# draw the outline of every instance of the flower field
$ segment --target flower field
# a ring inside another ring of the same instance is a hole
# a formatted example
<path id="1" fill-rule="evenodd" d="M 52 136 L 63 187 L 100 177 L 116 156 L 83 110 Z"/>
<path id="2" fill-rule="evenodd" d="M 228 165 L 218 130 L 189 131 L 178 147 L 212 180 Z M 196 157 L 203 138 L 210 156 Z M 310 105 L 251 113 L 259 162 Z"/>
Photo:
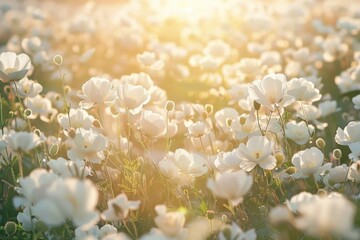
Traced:
<path id="1" fill-rule="evenodd" d="M 360 1 L 337 0 L 94 0 L 0 0 L 0 239 L 151 240 L 268 240 L 316 240 L 360 239 Z"/>

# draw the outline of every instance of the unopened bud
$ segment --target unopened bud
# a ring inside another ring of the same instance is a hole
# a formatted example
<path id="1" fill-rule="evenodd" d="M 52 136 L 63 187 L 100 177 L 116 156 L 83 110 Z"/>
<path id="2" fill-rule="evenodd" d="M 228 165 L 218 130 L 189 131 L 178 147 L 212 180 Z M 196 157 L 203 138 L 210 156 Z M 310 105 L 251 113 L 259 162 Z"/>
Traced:
<path id="1" fill-rule="evenodd" d="M 275 153 L 274 158 L 275 156 L 277 166 L 280 166 L 285 160 L 285 156 L 283 152 L 281 151 L 279 151 Z"/>
<path id="2" fill-rule="evenodd" d="M 112 114 L 113 115 L 117 115 L 118 113 L 117 109 L 113 106 L 112 107 L 111 105 L 110 110 Z"/>
<path id="3" fill-rule="evenodd" d="M 316 144 L 318 148 L 323 149 L 326 145 L 326 144 L 323 138 L 319 138 L 316 140 Z"/>
<path id="4" fill-rule="evenodd" d="M 339 149 L 334 149 L 333 152 L 333 156 L 337 159 L 341 159 L 342 155 L 342 151 Z"/>
<path id="5" fill-rule="evenodd" d="M 317 195 L 321 197 L 323 197 L 327 196 L 327 191 L 323 189 L 319 189 L 317 192 Z"/>
<path id="6" fill-rule="evenodd" d="M 71 91 L 71 87 L 69 85 L 65 85 L 67 86 L 64 86 L 64 92 L 65 94 L 69 94 Z"/>
<path id="7" fill-rule="evenodd" d="M 286 169 L 285 172 L 290 175 L 295 173 L 296 172 L 296 168 L 294 167 L 290 167 Z"/>
<path id="8" fill-rule="evenodd" d="M 68 135 L 72 138 L 74 138 L 76 134 L 76 130 L 74 128 L 70 128 L 68 131 Z"/>
<path id="9" fill-rule="evenodd" d="M 243 125 L 246 123 L 246 118 L 242 116 L 241 116 L 239 120 L 239 122 L 242 126 Z"/>
<path id="10" fill-rule="evenodd" d="M 259 102 L 254 101 L 254 108 L 257 112 L 260 108 L 261 106 L 261 104 L 257 103 Z"/>
<path id="11" fill-rule="evenodd" d="M 17 227 L 16 223 L 12 221 L 8 221 L 8 223 L 7 221 L 4 228 L 7 235 L 14 235 L 12 234 L 16 233 L 17 229 Z"/>
<path id="12" fill-rule="evenodd" d="M 228 221 L 228 216 L 224 214 L 223 214 L 221 218 L 224 223 L 227 223 Z"/>
<path id="13" fill-rule="evenodd" d="M 95 119 L 92 123 L 93 126 L 97 128 L 100 128 L 101 126 L 101 122 L 100 124 L 99 120 Z"/>
<path id="14" fill-rule="evenodd" d="M 59 147 L 57 144 L 53 144 L 53 146 L 52 144 L 49 150 L 50 157 L 51 155 L 52 157 L 56 155 L 58 153 Z"/>
<path id="15" fill-rule="evenodd" d="M 23 113 L 24 117 L 27 118 L 32 114 L 32 111 L 29 109 L 25 109 Z"/>
<path id="16" fill-rule="evenodd" d="M 53 57 L 53 61 L 56 65 L 61 66 L 63 63 L 63 59 L 61 55 L 56 55 Z"/>
<path id="17" fill-rule="evenodd" d="M 167 101 L 165 107 L 168 112 L 169 112 L 173 111 L 175 107 L 175 103 L 172 101 Z"/>
<path id="18" fill-rule="evenodd" d="M 227 118 L 226 121 L 227 128 L 228 126 L 230 128 L 233 121 L 233 119 L 229 118 Z"/>
<path id="19" fill-rule="evenodd" d="M 215 216 L 215 212 L 211 210 L 208 210 L 206 214 L 206 216 L 208 220 L 213 220 Z"/>
<path id="20" fill-rule="evenodd" d="M 209 116 L 210 115 L 213 113 L 213 105 L 209 104 L 206 104 L 205 106 L 205 110 Z"/>

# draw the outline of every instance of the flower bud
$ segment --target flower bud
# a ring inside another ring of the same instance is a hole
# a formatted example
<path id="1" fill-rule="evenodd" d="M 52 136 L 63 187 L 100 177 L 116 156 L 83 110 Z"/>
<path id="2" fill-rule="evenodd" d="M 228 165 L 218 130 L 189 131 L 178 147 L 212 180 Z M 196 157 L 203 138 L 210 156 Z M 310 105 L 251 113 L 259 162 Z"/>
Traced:
<path id="1" fill-rule="evenodd" d="M 226 126 L 230 128 L 233 121 L 233 119 L 229 118 L 227 118 L 226 121 Z"/>
<path id="2" fill-rule="evenodd" d="M 101 126 L 101 122 L 100 124 L 99 120 L 95 119 L 92 123 L 93 126 L 97 128 L 100 128 Z"/>
<path id="3" fill-rule="evenodd" d="M 55 144 L 51 145 L 51 146 L 49 150 L 49 154 L 52 158 L 53 157 L 58 153 L 59 148 L 58 144 Z"/>
<path id="4" fill-rule="evenodd" d="M 69 94 L 71 90 L 71 87 L 69 85 L 65 85 L 67 86 L 64 86 L 64 92 L 65 94 Z"/>
<path id="5" fill-rule="evenodd" d="M 223 214 L 221 218 L 224 223 L 227 223 L 228 221 L 228 216 L 224 214 Z"/>
<path id="6" fill-rule="evenodd" d="M 167 101 L 165 107 L 168 112 L 169 112 L 173 111 L 175 107 L 175 103 L 172 101 Z"/>
<path id="7" fill-rule="evenodd" d="M 209 104 L 206 104 L 205 106 L 205 110 L 208 115 L 211 115 L 213 112 L 213 105 Z"/>
<path id="8" fill-rule="evenodd" d="M 255 100 L 253 103 L 254 104 L 254 108 L 257 112 L 260 108 L 261 106 L 262 105 L 257 102 Z"/>
<path id="9" fill-rule="evenodd" d="M 112 107 L 111 105 L 110 110 L 112 114 L 112 115 L 116 116 L 118 113 L 117 109 L 113 106 Z"/>
<path id="10" fill-rule="evenodd" d="M 239 122 L 242 126 L 243 125 L 246 123 L 246 118 L 242 116 L 241 116 L 239 120 Z"/>
<path id="11" fill-rule="evenodd" d="M 290 167 L 285 170 L 285 171 L 287 174 L 291 174 L 290 175 L 295 173 L 296 172 L 296 168 L 294 167 Z"/>
<path id="12" fill-rule="evenodd" d="M 72 138 L 74 138 L 76 134 L 76 132 L 74 128 L 70 128 L 68 131 L 68 135 Z"/>
<path id="13" fill-rule="evenodd" d="M 56 55 L 53 57 L 53 61 L 56 65 L 61 66 L 63 63 L 63 59 L 61 55 Z"/>
<path id="14" fill-rule="evenodd" d="M 274 158 L 275 156 L 277 166 L 280 166 L 285 160 L 285 156 L 283 152 L 281 151 L 279 151 L 275 153 Z"/>
<path id="15" fill-rule="evenodd" d="M 206 214 L 206 216 L 208 220 L 213 220 L 215 216 L 215 212 L 211 210 L 208 210 Z"/>
<path id="16" fill-rule="evenodd" d="M 327 191 L 323 189 L 319 189 L 317 192 L 317 195 L 321 197 L 323 197 L 327 196 Z"/>
<path id="17" fill-rule="evenodd" d="M 320 149 L 325 149 L 323 148 L 327 145 L 326 144 L 323 138 L 318 138 L 316 141 L 316 146 Z"/>
<path id="18" fill-rule="evenodd" d="M 16 223 L 12 221 L 8 221 L 8 223 L 7 221 L 4 228 L 7 235 L 14 235 L 12 234 L 16 233 L 17 229 L 17 227 Z"/>
<path id="19" fill-rule="evenodd" d="M 24 117 L 27 118 L 32 114 L 32 111 L 29 109 L 25 109 L 23 113 Z"/>
<path id="20" fill-rule="evenodd" d="M 333 156 L 337 159 L 341 159 L 342 155 L 342 153 L 340 149 L 334 149 L 333 152 Z"/>

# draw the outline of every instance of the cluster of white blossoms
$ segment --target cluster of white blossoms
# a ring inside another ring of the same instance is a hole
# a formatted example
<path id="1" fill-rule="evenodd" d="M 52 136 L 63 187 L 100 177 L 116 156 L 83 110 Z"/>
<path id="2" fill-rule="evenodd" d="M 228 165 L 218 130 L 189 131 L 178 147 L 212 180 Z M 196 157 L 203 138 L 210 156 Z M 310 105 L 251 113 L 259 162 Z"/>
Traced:
<path id="1" fill-rule="evenodd" d="M 85 3 L 70 1 L 10 1 L 0 2 L 0 207 L 0 238 L 103 240 L 153 239 L 170 240 L 215 239 L 227 240 L 282 239 L 303 239 L 310 237 L 317 239 L 360 239 L 360 40 L 360 4 L 343 0 L 256 1 L 220 0 L 145 1 L 138 0 L 109 3 L 105 0 Z"/>

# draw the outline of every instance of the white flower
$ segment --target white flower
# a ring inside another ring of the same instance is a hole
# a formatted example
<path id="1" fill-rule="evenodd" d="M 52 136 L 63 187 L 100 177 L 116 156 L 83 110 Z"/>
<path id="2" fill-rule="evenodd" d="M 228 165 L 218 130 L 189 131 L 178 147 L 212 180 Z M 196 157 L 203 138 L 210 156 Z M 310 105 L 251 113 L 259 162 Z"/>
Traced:
<path id="1" fill-rule="evenodd" d="M 93 127 L 93 122 L 95 119 L 94 117 L 88 114 L 88 112 L 82 109 L 78 108 L 79 109 L 70 109 L 69 113 L 67 114 L 59 114 L 57 118 L 59 123 L 63 129 L 68 129 L 71 127 L 75 129 L 80 128 L 89 129 Z"/>
<path id="2" fill-rule="evenodd" d="M 20 98 L 24 98 L 28 97 L 32 98 L 38 95 L 43 89 L 42 85 L 32 80 L 30 80 L 26 77 L 24 77 L 24 78 L 20 80 L 15 83 L 15 82 L 11 85 Z M 16 87 L 15 85 L 16 83 Z"/>
<path id="3" fill-rule="evenodd" d="M 207 123 L 203 121 L 197 121 L 197 122 L 189 124 L 187 127 L 189 134 L 191 137 L 195 137 L 195 138 L 204 136 L 209 130 L 208 131 Z"/>
<path id="4" fill-rule="evenodd" d="M 337 112 L 342 108 L 337 108 L 337 102 L 335 101 L 327 101 L 319 103 L 318 107 L 321 115 L 321 117 L 325 117 L 333 113 Z"/>
<path id="5" fill-rule="evenodd" d="M 57 113 L 57 110 L 53 108 L 50 100 L 39 95 L 38 95 L 33 98 L 27 98 L 26 100 L 26 104 L 27 108 L 31 110 L 31 115 L 27 117 L 30 119 L 35 119 L 40 116 L 40 119 L 45 122 L 49 122 L 53 120 L 53 119 Z"/>
<path id="6" fill-rule="evenodd" d="M 352 74 L 347 70 L 345 71 L 343 71 L 340 75 L 335 77 L 335 82 L 337 86 L 342 94 L 347 93 L 352 91 L 356 91 L 360 89 L 360 86 L 358 82 L 351 76 Z M 351 69 L 350 67 L 349 69 Z"/>
<path id="7" fill-rule="evenodd" d="M 310 140 L 310 134 L 313 134 L 314 130 L 315 130 L 313 126 L 311 125 L 306 125 L 306 122 L 304 121 L 297 123 L 295 121 L 291 121 L 287 123 L 285 127 L 285 131 L 286 137 L 287 137 L 292 140 L 299 145 L 302 145 L 306 143 Z"/>
<path id="8" fill-rule="evenodd" d="M 249 87 L 249 96 L 255 101 L 274 112 L 278 107 L 285 107 L 292 103 L 296 99 L 292 96 L 287 93 L 287 83 L 285 75 L 281 74 L 272 74 L 274 73 L 264 76 L 263 80 L 257 80 L 252 83 Z"/>
<path id="9" fill-rule="evenodd" d="M 213 58 L 218 59 L 221 61 L 225 61 L 229 56 L 231 52 L 231 48 L 227 43 L 220 39 L 218 40 L 213 40 L 209 41 L 203 51 L 204 55 L 210 56 Z"/>
<path id="10" fill-rule="evenodd" d="M 347 179 L 347 177 L 349 169 L 346 164 L 343 164 L 339 166 L 335 166 L 334 168 L 330 168 L 327 172 L 328 173 L 324 176 L 323 181 L 326 187 L 330 187 L 331 185 L 338 184 L 345 182 Z"/>
<path id="11" fill-rule="evenodd" d="M 335 140 L 338 144 L 343 145 L 348 145 L 352 143 L 360 142 L 360 121 L 352 121 L 348 123 L 348 124 L 343 130 L 340 128 L 337 129 L 335 137 Z"/>
<path id="12" fill-rule="evenodd" d="M 86 230 L 80 227 L 76 228 L 74 232 L 75 232 L 75 240 L 81 240 L 94 239 L 98 239 L 100 234 L 99 231 L 100 233 L 99 227 L 96 225 Z M 115 227 L 115 232 L 117 232 L 116 228 Z"/>
<path id="13" fill-rule="evenodd" d="M 163 115 L 158 113 L 147 110 L 143 111 L 139 121 L 139 125 L 143 135 L 147 137 L 156 138 L 161 137 L 165 135 L 167 131 L 167 121 Z"/>
<path id="14" fill-rule="evenodd" d="M 256 121 L 255 115 L 250 113 L 249 115 L 247 114 L 243 114 L 238 117 L 234 120 L 232 122 L 230 127 L 233 133 L 235 138 L 238 140 L 242 140 L 248 137 L 259 135 L 261 135 L 260 131 L 258 129 Z M 242 123 L 239 121 L 243 121 Z"/>
<path id="15" fill-rule="evenodd" d="M 42 199 L 43 203 L 38 203 L 34 214 L 40 218 L 48 219 L 53 216 L 48 215 L 49 207 L 57 207 L 61 212 L 58 214 L 64 216 L 64 219 L 69 218 L 73 221 L 74 225 L 83 227 L 84 229 L 88 229 L 99 221 L 99 214 L 96 208 L 98 201 L 99 194 L 94 184 L 89 180 L 79 180 L 75 178 L 68 178 L 64 180 L 59 178 L 52 184 L 47 193 L 47 198 Z M 61 221 L 55 215 L 53 221 Z"/>
<path id="16" fill-rule="evenodd" d="M 299 216 L 296 220 L 296 227 L 310 235 L 317 237 L 323 237 L 333 235 L 336 237 L 342 237 L 354 239 L 358 239 L 358 233 L 355 232 L 353 226 L 353 221 L 355 216 L 356 210 L 355 206 L 348 200 L 340 195 L 337 197 L 332 197 L 316 198 L 312 201 L 310 201 L 301 205 L 298 210 Z"/>
<path id="17" fill-rule="evenodd" d="M 17 55 L 16 53 L 12 52 L 4 52 L 0 54 L 0 80 L 5 83 L 6 83 L 19 80 L 25 77 L 28 73 L 30 69 L 31 65 L 31 61 L 29 57 L 25 54 L 21 54 Z"/>
<path id="18" fill-rule="evenodd" d="M 49 226 L 59 226 L 61 225 L 65 222 L 66 216 L 56 203 L 56 202 L 48 198 L 43 198 L 32 207 L 32 214 L 38 218 L 39 220 L 43 222 Z"/>
<path id="19" fill-rule="evenodd" d="M 173 212 L 167 212 L 167 209 L 165 205 L 157 205 L 155 208 L 157 215 L 154 219 L 156 225 L 160 231 L 168 237 L 178 237 L 182 240 L 181 236 L 187 235 L 187 229 L 184 229 L 185 219 L 185 215 L 184 213 L 179 211 Z"/>
<path id="20" fill-rule="evenodd" d="M 82 160 L 89 161 L 93 163 L 100 163 L 105 157 L 103 150 L 105 150 L 108 141 L 104 136 L 93 131 L 92 129 L 86 130 L 82 128 L 78 128 L 73 139 L 68 139 L 68 144 L 71 148 L 67 152 L 68 157 L 72 160 Z"/>
<path id="21" fill-rule="evenodd" d="M 155 86 L 153 81 L 150 76 L 146 73 L 142 72 L 138 73 L 133 73 L 129 75 L 125 75 L 121 77 L 119 82 L 118 83 L 119 85 L 124 84 L 128 84 L 136 86 L 141 86 L 147 90 L 149 90 L 153 87 Z"/>
<path id="22" fill-rule="evenodd" d="M 207 186 L 213 193 L 217 197 L 229 200 L 234 207 L 242 202 L 245 195 L 250 189 L 253 183 L 253 178 L 244 171 L 240 170 L 239 171 L 229 172 L 222 174 L 219 173 L 215 176 L 215 180 L 209 179 L 207 183 Z"/>
<path id="23" fill-rule="evenodd" d="M 214 116 L 216 124 L 221 130 L 221 131 L 225 133 L 229 133 L 231 130 L 228 125 L 227 122 L 229 120 L 234 120 L 238 117 L 238 113 L 234 108 L 226 107 L 216 112 Z"/>
<path id="24" fill-rule="evenodd" d="M 23 211 L 18 213 L 17 218 L 18 222 L 21 223 L 22 229 L 26 231 L 31 231 L 35 229 L 35 225 L 38 221 L 37 219 L 32 217 L 30 211 L 30 207 L 25 207 Z"/>
<path id="25" fill-rule="evenodd" d="M 323 46 L 322 46 L 324 51 L 323 56 L 324 60 L 328 62 L 332 62 L 336 60 L 337 57 L 341 57 L 345 55 L 348 51 L 349 47 L 346 43 L 342 43 L 340 38 L 336 36 L 332 36 L 334 37 L 329 37 L 323 42 Z"/>
<path id="26" fill-rule="evenodd" d="M 360 109 L 360 94 L 352 98 L 352 101 L 354 105 L 354 108 L 358 110 Z"/>
<path id="27" fill-rule="evenodd" d="M 108 208 L 108 209 L 104 211 L 101 215 L 102 218 L 106 221 L 120 221 L 124 219 L 128 216 L 129 212 L 129 210 L 135 210 L 139 208 L 140 202 L 141 201 L 129 201 L 127 197 L 124 193 L 122 193 L 115 198 L 110 200 L 107 202 Z"/>
<path id="28" fill-rule="evenodd" d="M 355 182 L 358 183 L 360 182 L 360 161 L 358 161 L 354 163 L 350 166 L 348 175 L 348 179 L 350 179 L 350 180 Z"/>
<path id="29" fill-rule="evenodd" d="M 105 236 L 102 238 L 100 239 L 103 240 L 130 240 L 130 239 L 126 234 L 122 233 L 111 233 L 113 234 L 109 234 Z"/>
<path id="30" fill-rule="evenodd" d="M 142 65 L 151 69 L 151 70 L 155 70 L 157 71 L 161 70 L 164 66 L 164 62 L 161 60 L 157 60 L 156 57 L 155 53 L 146 51 L 141 54 L 138 54 L 137 57 L 138 62 L 142 64 Z"/>
<path id="31" fill-rule="evenodd" d="M 14 150 L 21 150 L 27 152 L 37 147 L 40 143 L 40 139 L 38 135 L 34 133 L 30 132 L 13 132 L 6 137 L 6 141 L 9 147 Z"/>
<path id="32" fill-rule="evenodd" d="M 51 172 L 49 172 L 44 169 L 39 168 L 32 171 L 29 176 L 20 179 L 19 182 L 21 187 L 20 191 L 22 195 L 26 198 L 27 201 L 34 204 L 46 196 L 46 191 L 57 178 L 57 175 Z"/>
<path id="33" fill-rule="evenodd" d="M 317 120 L 319 117 L 320 119 L 320 114 L 321 114 L 318 108 L 313 105 L 307 105 L 303 104 L 298 110 L 297 108 L 297 116 L 304 120 L 306 120 L 309 122 L 313 122 L 316 126 L 317 128 L 321 130 L 325 129 L 328 125 L 328 123 L 324 123 Z"/>
<path id="34" fill-rule="evenodd" d="M 232 170 L 238 170 L 240 169 L 239 165 L 240 167 L 241 160 L 238 155 L 238 149 L 234 149 L 233 151 L 229 152 L 221 152 L 217 154 L 215 159 L 214 162 L 215 167 L 222 173 L 225 172 Z"/>
<path id="35" fill-rule="evenodd" d="M 241 168 L 247 171 L 251 171 L 258 164 L 262 169 L 270 170 L 274 169 L 276 165 L 276 161 L 275 157 L 271 155 L 273 148 L 273 143 L 264 136 L 253 136 L 247 141 L 246 145 L 241 143 L 238 149 L 239 156 L 241 159 L 240 168 Z"/>
<path id="36" fill-rule="evenodd" d="M 242 59 L 241 59 L 238 66 L 241 73 L 241 74 L 253 76 L 259 74 L 261 71 L 261 62 L 259 59 L 253 58 L 244 58 Z"/>
<path id="37" fill-rule="evenodd" d="M 313 83 L 303 78 L 293 78 L 287 83 L 288 87 L 287 93 L 295 97 L 296 101 L 302 101 L 300 102 L 310 103 L 315 102 L 321 99 L 322 95 L 321 95 L 319 90 L 315 87 Z"/>
<path id="38" fill-rule="evenodd" d="M 292 174 L 293 177 L 298 178 L 306 178 L 312 175 L 314 175 L 316 179 L 320 174 L 331 168 L 331 164 L 329 163 L 322 166 L 323 160 L 324 160 L 324 156 L 322 152 L 317 148 L 316 147 L 312 147 L 299 152 L 294 154 L 291 160 L 297 171 L 296 173 Z"/>
<path id="39" fill-rule="evenodd" d="M 96 77 L 92 77 L 91 79 L 86 82 L 82 85 L 82 93 L 78 96 L 84 99 L 80 102 L 80 106 L 83 108 L 88 109 L 92 107 L 97 104 L 98 105 L 102 106 L 103 105 L 109 105 L 113 102 L 115 97 L 115 93 L 113 89 L 112 90 L 112 85 L 111 81 L 105 78 Z"/>
<path id="40" fill-rule="evenodd" d="M 225 229 L 229 229 L 230 231 L 230 239 L 233 240 L 256 240 L 257 236 L 255 230 L 256 229 L 251 229 L 245 232 L 235 223 L 233 222 L 231 226 L 228 225 Z M 225 234 L 224 233 L 224 229 L 219 235 L 219 240 L 227 240 L 229 239 L 227 235 Z"/>
<path id="41" fill-rule="evenodd" d="M 42 50 L 43 46 L 41 39 L 38 37 L 33 37 L 29 38 L 24 38 L 21 43 L 21 45 L 25 52 L 31 55 Z"/>
<path id="42" fill-rule="evenodd" d="M 293 196 L 292 197 L 290 200 L 286 200 L 286 205 L 290 211 L 294 213 L 298 213 L 298 210 L 301 205 L 310 201 L 313 201 L 315 197 L 316 198 L 319 196 L 317 196 L 305 191 Z"/>
<path id="43" fill-rule="evenodd" d="M 208 170 L 206 164 L 206 159 L 202 156 L 198 154 L 194 153 L 190 153 L 183 149 L 178 149 L 174 152 L 169 152 L 165 158 L 159 162 L 159 169 L 161 173 L 165 176 L 169 178 L 173 181 L 181 185 L 188 185 L 192 183 L 195 178 L 204 175 Z"/>
<path id="44" fill-rule="evenodd" d="M 117 107 L 119 112 L 122 111 L 128 110 L 132 113 L 134 114 L 139 113 L 142 109 L 143 106 L 147 104 L 150 100 L 151 96 L 149 91 L 143 87 L 139 85 L 125 84 L 120 84 L 117 88 L 117 97 L 115 102 L 115 106 Z"/>
<path id="45" fill-rule="evenodd" d="M 294 216 L 292 214 L 287 207 L 283 206 L 277 206 L 273 208 L 272 208 L 269 213 L 268 216 L 269 220 L 272 225 L 276 225 L 281 223 L 292 222 Z"/>
<path id="46" fill-rule="evenodd" d="M 48 166 L 53 170 L 53 172 L 60 176 L 64 178 L 71 177 L 85 177 L 90 174 L 91 170 L 87 167 L 85 166 L 85 162 L 83 161 L 69 161 L 61 157 L 57 159 L 56 160 L 52 159 L 48 162 Z"/>

